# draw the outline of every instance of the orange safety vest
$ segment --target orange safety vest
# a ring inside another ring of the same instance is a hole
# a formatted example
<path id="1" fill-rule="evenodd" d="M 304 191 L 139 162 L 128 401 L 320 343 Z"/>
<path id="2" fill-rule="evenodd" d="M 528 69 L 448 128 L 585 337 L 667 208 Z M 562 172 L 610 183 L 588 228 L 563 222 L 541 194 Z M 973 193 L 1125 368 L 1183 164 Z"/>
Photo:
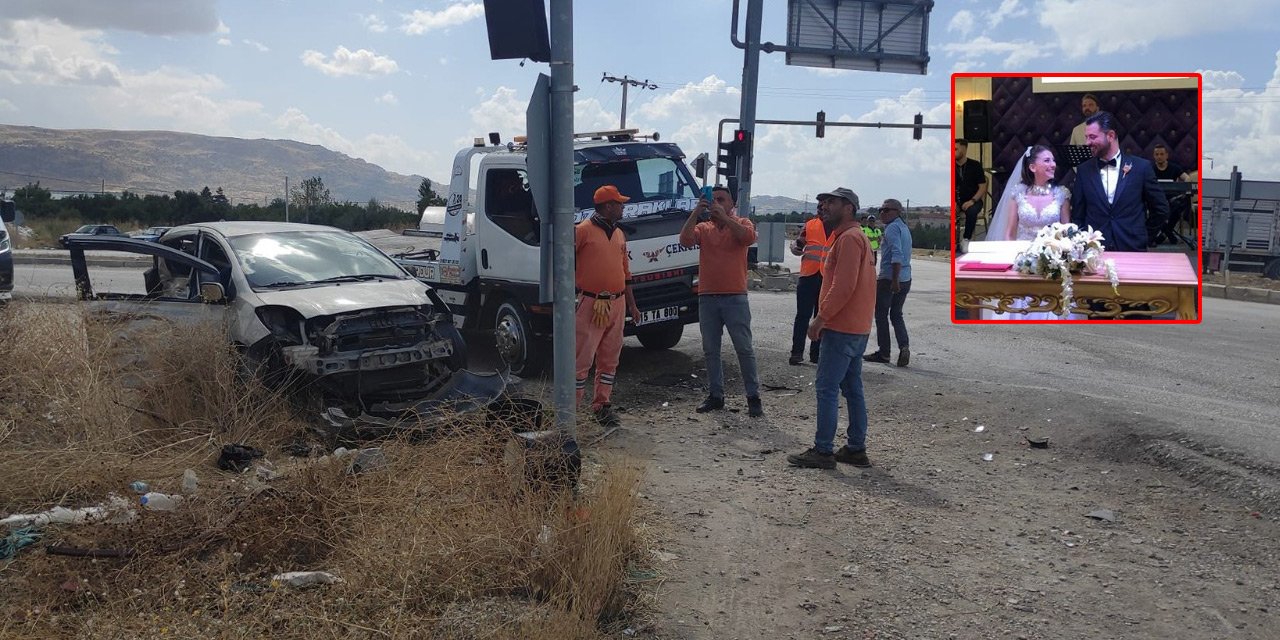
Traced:
<path id="1" fill-rule="evenodd" d="M 804 228 L 805 244 L 801 258 L 800 273 L 802 277 L 818 274 L 821 270 L 828 254 L 830 247 L 830 241 L 821 219 L 815 217 L 806 223 Z"/>

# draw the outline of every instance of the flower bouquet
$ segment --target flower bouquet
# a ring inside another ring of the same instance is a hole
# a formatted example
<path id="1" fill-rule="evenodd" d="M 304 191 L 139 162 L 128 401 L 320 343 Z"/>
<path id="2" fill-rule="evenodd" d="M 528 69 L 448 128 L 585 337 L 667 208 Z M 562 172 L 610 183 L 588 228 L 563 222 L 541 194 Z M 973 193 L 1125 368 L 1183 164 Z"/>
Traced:
<path id="1" fill-rule="evenodd" d="M 1051 223 L 1040 230 L 1028 249 L 1021 252 L 1015 257 L 1014 268 L 1020 273 L 1043 276 L 1047 279 L 1053 279 L 1062 281 L 1062 305 L 1054 312 L 1060 315 L 1068 315 L 1074 306 L 1073 285 L 1073 274 L 1094 274 L 1104 267 L 1114 293 L 1118 293 L 1118 279 L 1113 260 L 1103 260 L 1103 235 L 1090 227 L 1082 230 L 1075 224 Z"/>

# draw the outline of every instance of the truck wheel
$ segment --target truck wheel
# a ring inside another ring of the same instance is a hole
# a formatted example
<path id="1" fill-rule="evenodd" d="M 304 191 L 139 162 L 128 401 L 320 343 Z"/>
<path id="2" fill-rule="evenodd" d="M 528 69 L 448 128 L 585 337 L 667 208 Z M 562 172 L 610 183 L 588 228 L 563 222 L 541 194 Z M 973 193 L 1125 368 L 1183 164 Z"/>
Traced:
<path id="1" fill-rule="evenodd" d="M 656 350 L 670 349 L 679 343 L 683 333 L 684 325 L 679 323 L 673 323 L 672 325 L 646 330 L 637 330 L 635 334 L 642 345 L 647 349 Z"/>
<path id="2" fill-rule="evenodd" d="M 1280 258 L 1276 258 L 1271 260 L 1266 266 L 1264 270 L 1264 277 L 1275 280 L 1280 280 Z"/>
<path id="3" fill-rule="evenodd" d="M 494 319 L 494 330 L 495 344 L 499 355 L 509 366 L 512 373 L 521 377 L 534 377 L 546 369 L 550 359 L 550 346 L 547 340 L 534 336 L 528 314 L 521 304 L 511 301 L 506 301 L 499 306 Z"/>

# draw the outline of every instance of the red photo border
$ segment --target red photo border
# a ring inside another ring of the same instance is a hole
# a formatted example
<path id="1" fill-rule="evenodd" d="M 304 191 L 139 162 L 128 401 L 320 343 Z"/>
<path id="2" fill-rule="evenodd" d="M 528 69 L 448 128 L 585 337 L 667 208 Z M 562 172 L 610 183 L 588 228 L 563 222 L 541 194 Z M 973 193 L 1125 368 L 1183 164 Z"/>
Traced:
<path id="1" fill-rule="evenodd" d="M 1203 136 L 1203 76 L 1196 72 L 1174 73 L 1162 72 L 1092 73 L 1050 72 L 1040 73 L 1020 72 L 1016 73 L 952 73 L 950 91 L 952 140 L 962 137 L 956 129 L 956 79 L 961 78 L 994 78 L 1003 77 L 1026 78 L 1061 77 L 1090 78 L 1111 77 L 1168 78 L 1195 78 L 1197 85 L 1197 126 L 1198 156 L 1196 161 L 1197 175 L 1197 193 L 1203 194 L 1203 179 L 1202 165 L 1204 145 Z M 975 324 L 990 325 L 1031 324 L 1086 324 L 1096 326 L 1102 323 L 1126 320 L 1089 320 L 993 319 L 962 319 L 957 317 L 956 296 L 956 245 L 957 205 L 953 200 L 951 204 L 951 218 L 950 303 L 952 324 L 969 325 Z M 1139 322 L 1150 324 L 1201 324 L 1204 318 L 1203 289 L 1203 197 L 1196 197 L 1196 236 L 1198 249 L 1195 260 L 1197 281 L 1196 292 L 1196 318 L 1188 320 L 1178 319 L 1143 319 Z M 951 169 L 950 174 L 951 195 L 955 193 L 955 171 Z M 954 157 L 949 157 L 949 165 L 954 166 Z"/>

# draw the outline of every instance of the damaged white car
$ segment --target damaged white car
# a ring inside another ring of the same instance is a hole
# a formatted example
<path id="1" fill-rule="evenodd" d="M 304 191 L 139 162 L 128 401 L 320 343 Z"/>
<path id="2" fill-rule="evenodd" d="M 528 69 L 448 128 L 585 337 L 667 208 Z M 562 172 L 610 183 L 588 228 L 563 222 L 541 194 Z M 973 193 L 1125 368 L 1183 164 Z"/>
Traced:
<path id="1" fill-rule="evenodd" d="M 329 394 L 366 399 L 404 400 L 424 397 L 446 386 L 454 375 L 466 366 L 466 347 L 446 304 L 429 288 L 364 239 L 340 229 L 313 225 L 264 222 L 217 222 L 174 227 L 157 242 L 120 237 L 67 236 L 79 297 L 107 313 L 165 317 L 177 320 L 222 320 L 229 329 L 229 338 L 273 384 L 298 376 L 315 381 Z M 151 256 L 150 265 L 143 274 L 145 294 L 94 292 L 85 258 L 85 250 L 110 250 Z"/>

